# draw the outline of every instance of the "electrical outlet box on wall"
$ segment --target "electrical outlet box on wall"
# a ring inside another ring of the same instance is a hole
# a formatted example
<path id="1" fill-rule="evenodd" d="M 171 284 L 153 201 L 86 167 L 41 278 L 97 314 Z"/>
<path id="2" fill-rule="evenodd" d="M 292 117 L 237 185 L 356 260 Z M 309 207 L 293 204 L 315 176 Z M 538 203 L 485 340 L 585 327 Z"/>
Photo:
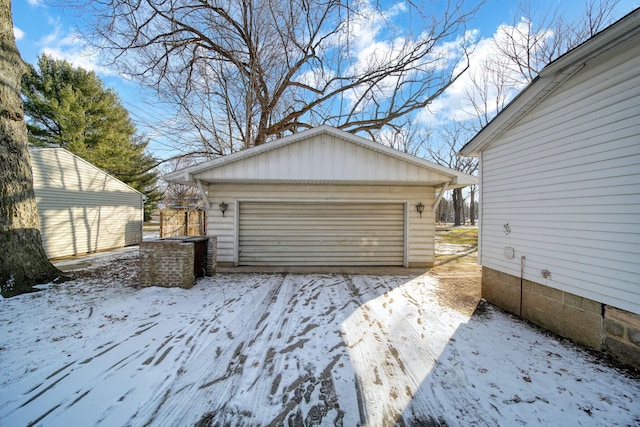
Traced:
<path id="1" fill-rule="evenodd" d="M 515 251 L 513 247 L 504 247 L 504 254 L 505 258 L 510 259 L 514 259 L 515 255 Z"/>

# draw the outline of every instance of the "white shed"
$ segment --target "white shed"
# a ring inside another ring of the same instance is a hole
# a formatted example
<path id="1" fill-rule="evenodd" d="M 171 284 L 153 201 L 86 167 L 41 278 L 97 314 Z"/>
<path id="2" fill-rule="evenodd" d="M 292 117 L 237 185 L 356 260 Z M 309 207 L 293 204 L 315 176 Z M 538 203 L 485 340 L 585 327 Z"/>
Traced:
<path id="1" fill-rule="evenodd" d="M 476 182 L 476 178 L 328 126 L 322 126 L 172 173 L 165 177 L 168 181 L 198 186 L 209 204 L 208 233 L 218 237 L 218 265 L 303 266 L 387 266 L 426 267 L 434 264 L 435 206 L 444 189 L 467 186 Z M 417 205 L 424 207 L 424 212 L 418 213 Z"/>
<path id="2" fill-rule="evenodd" d="M 58 147 L 30 147 L 29 152 L 33 171 L 34 187 L 39 214 L 41 234 L 48 258 L 57 258 L 105 250 L 137 244 L 142 240 L 142 234 L 144 195 L 65 149 Z"/>
<path id="3" fill-rule="evenodd" d="M 640 9 L 629 15 L 545 67 L 531 84 L 461 150 L 462 155 L 480 157 L 480 233 L 479 258 L 483 268 L 483 296 L 490 301 L 559 333 L 597 348 L 606 348 L 628 361 L 633 359 L 640 363 L 640 213 Z"/>

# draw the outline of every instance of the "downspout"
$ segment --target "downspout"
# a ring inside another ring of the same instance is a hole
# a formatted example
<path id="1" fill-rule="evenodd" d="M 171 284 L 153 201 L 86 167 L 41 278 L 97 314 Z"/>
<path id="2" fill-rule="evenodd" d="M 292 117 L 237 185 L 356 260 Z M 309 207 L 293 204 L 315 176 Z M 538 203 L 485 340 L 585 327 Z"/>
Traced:
<path id="1" fill-rule="evenodd" d="M 520 279 L 520 293 L 519 312 L 519 316 L 522 317 L 523 313 L 523 288 L 524 276 L 525 260 L 525 256 L 521 256 L 521 260 Z"/>

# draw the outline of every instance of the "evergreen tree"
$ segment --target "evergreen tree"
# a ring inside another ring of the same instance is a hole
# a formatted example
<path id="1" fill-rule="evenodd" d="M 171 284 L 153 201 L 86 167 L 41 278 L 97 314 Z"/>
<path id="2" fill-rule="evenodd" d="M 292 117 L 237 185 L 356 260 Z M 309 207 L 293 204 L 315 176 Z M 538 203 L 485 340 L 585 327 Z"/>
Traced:
<path id="1" fill-rule="evenodd" d="M 57 60 L 42 54 L 38 60 L 37 68 L 30 65 L 22 79 L 22 92 L 30 144 L 39 145 L 58 144 L 143 193 L 147 198 L 145 205 L 145 218 L 149 216 L 161 196 L 156 188 L 157 174 L 154 170 L 155 160 L 144 152 L 150 141 L 138 135 L 126 109 L 122 105 L 117 94 L 111 89 L 106 89 L 95 73 L 73 66 L 65 60 Z"/>

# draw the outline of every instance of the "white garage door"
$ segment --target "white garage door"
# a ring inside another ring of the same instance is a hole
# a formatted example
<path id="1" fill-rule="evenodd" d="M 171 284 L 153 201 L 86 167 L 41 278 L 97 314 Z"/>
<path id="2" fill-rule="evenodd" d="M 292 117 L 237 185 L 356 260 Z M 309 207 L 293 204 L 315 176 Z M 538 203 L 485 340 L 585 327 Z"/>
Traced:
<path id="1" fill-rule="evenodd" d="M 402 266 L 404 250 L 404 203 L 327 203 L 241 202 L 240 206 L 239 229 L 239 265 L 282 265 L 286 266 L 309 265 L 336 266 Z"/>

